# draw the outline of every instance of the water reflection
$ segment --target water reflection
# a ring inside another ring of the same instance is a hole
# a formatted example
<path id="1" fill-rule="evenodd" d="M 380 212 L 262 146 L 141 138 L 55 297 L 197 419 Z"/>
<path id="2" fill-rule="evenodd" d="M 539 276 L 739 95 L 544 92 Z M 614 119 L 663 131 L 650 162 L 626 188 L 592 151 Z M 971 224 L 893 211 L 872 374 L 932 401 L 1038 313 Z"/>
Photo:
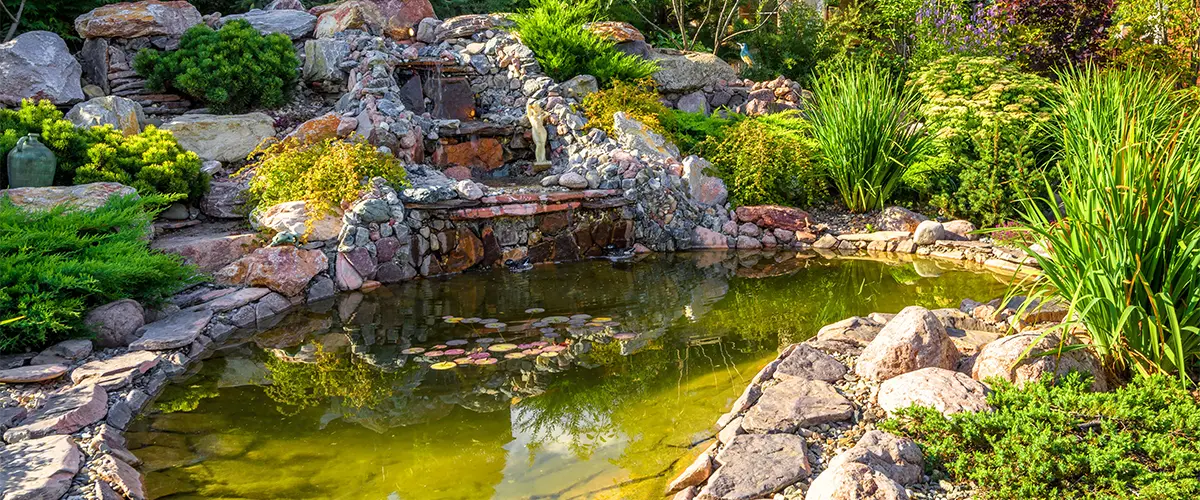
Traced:
<path id="1" fill-rule="evenodd" d="M 668 476 L 685 465 L 712 434 L 711 424 L 781 344 L 804 339 L 828 322 L 874 311 L 896 311 L 909 304 L 952 308 L 963 297 L 986 299 L 1002 294 L 1005 280 L 941 264 L 832 259 L 795 253 L 740 255 L 698 253 L 651 256 L 635 263 L 598 261 L 542 267 L 521 274 L 501 270 L 412 283 L 365 295 L 353 294 L 282 317 L 259 331 L 242 333 L 172 387 L 155 403 L 163 412 L 137 422 L 129 435 L 130 445 L 145 464 L 147 486 L 152 497 L 189 498 L 658 498 Z"/>

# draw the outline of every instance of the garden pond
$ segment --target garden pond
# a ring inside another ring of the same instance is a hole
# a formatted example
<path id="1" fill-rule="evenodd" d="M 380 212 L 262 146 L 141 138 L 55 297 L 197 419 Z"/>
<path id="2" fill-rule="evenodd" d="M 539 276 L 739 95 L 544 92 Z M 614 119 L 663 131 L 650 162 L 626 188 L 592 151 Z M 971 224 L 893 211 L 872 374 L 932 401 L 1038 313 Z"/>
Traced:
<path id="1" fill-rule="evenodd" d="M 633 261 L 598 260 L 542 266 L 520 273 L 499 269 L 380 288 L 368 294 L 353 293 L 293 312 L 255 330 L 239 332 L 167 388 L 146 415 L 130 425 L 129 446 L 141 460 L 149 498 L 305 498 L 374 499 L 661 498 L 666 482 L 692 461 L 714 435 L 713 425 L 761 366 L 773 359 L 781 346 L 812 336 L 821 326 L 854 315 L 898 311 L 906 306 L 955 307 L 965 297 L 986 300 L 1003 295 L 1009 279 L 947 263 L 911 258 L 888 261 L 828 257 L 791 252 L 776 254 L 687 253 L 652 255 Z"/>

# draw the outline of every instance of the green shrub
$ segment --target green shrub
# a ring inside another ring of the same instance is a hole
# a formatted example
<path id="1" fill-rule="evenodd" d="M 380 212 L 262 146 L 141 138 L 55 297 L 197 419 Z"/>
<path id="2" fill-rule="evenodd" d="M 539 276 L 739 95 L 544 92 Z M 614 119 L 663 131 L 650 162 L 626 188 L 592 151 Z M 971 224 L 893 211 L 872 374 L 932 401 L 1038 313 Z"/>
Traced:
<path id="1" fill-rule="evenodd" d="M 848 209 L 855 212 L 882 209 L 899 186 L 906 171 L 923 153 L 929 142 L 927 136 L 913 121 L 920 103 L 919 96 L 909 88 L 902 87 L 892 75 L 876 64 L 868 62 L 831 66 L 814 84 L 811 114 L 814 134 L 820 146 L 823 167 Z"/>
<path id="2" fill-rule="evenodd" d="M 29 133 L 39 133 L 44 144 L 54 152 L 58 160 L 55 183 L 61 185 L 79 184 L 106 181 L 130 185 L 144 195 L 159 193 L 170 195 L 179 194 L 195 202 L 208 190 L 209 178 L 201 172 L 201 160 L 196 154 L 181 148 L 170 132 L 150 126 L 137 135 L 125 136 L 110 126 L 81 129 L 64 119 L 62 114 L 49 101 L 33 102 L 26 99 L 18 110 L 0 109 L 0 155 L 6 155 L 18 138 Z"/>
<path id="3" fill-rule="evenodd" d="M 1200 408 L 1194 396 L 1177 382 L 1164 377 L 1136 377 L 1131 384 L 1109 393 L 1089 393 L 1090 379 L 1074 372 L 1055 385 L 1050 379 L 1018 389 L 1006 382 L 996 382 L 988 399 L 995 412 L 963 413 L 945 417 L 931 408 L 909 408 L 881 426 L 887 430 L 915 438 L 925 454 L 928 468 L 945 469 L 955 482 L 970 482 L 979 488 L 981 498 L 1000 499 L 1054 498 L 1059 499 L 1172 499 L 1195 498 L 1200 494 Z"/>
<path id="4" fill-rule="evenodd" d="M 305 201 L 309 217 L 308 225 L 310 230 L 312 222 L 343 207 L 343 203 L 352 203 L 364 193 L 371 178 L 380 177 L 396 187 L 407 186 L 407 173 L 395 157 L 381 152 L 364 141 L 346 141 L 331 139 L 313 143 L 302 143 L 294 138 L 263 145 L 250 156 L 255 159 L 239 172 L 238 176 L 253 172 L 248 191 L 251 205 L 266 208 L 282 202 Z"/>
<path id="5" fill-rule="evenodd" d="M 633 81 L 648 77 L 656 71 L 657 65 L 640 57 L 624 54 L 616 49 L 614 43 L 588 31 L 583 24 L 594 20 L 598 12 L 597 0 L 531 0 L 531 8 L 512 16 L 521 41 L 532 50 L 545 73 L 556 80 L 564 81 L 579 75 L 588 74 L 595 76 L 603 87 L 616 80 Z"/>
<path id="6" fill-rule="evenodd" d="M 1052 118 L 1050 101 L 1055 85 L 1041 77 L 1021 72 L 999 58 L 950 56 L 935 61 L 912 75 L 911 86 L 925 98 L 921 111 L 933 140 L 931 156 L 914 167 L 905 177 L 906 184 L 949 216 L 969 219 L 988 227 L 1017 216 L 1015 200 L 1033 196 L 1044 190 L 1046 166 L 1054 152 L 1043 128 Z"/>
<path id="7" fill-rule="evenodd" d="M 246 21 L 236 20 L 226 24 L 216 31 L 202 24 L 191 28 L 184 34 L 177 50 L 165 53 L 152 49 L 144 49 L 135 57 L 134 66 L 138 73 L 147 79 L 147 87 L 153 90 L 174 89 L 200 100 L 216 112 L 225 113 L 242 112 L 258 106 L 273 108 L 284 105 L 297 80 L 299 63 L 290 39 L 286 35 L 275 33 L 263 36 Z"/>
<path id="8" fill-rule="evenodd" d="M 908 69 L 908 60 L 912 55 L 917 29 L 917 16 L 922 0 L 849 0 L 841 5 L 827 21 L 826 32 L 832 55 L 820 65 L 818 73 L 827 73 L 849 64 L 871 63 L 903 81 Z"/>
<path id="9" fill-rule="evenodd" d="M 1200 208 L 1200 130 L 1195 103 L 1174 90 L 1174 80 L 1145 70 L 1102 71 L 1092 68 L 1059 74 L 1063 93 L 1055 104 L 1057 122 L 1053 128 L 1062 144 L 1061 163 L 1063 183 L 1053 194 L 1050 214 L 1042 213 L 1041 206 L 1026 201 L 1027 230 L 1051 255 L 1035 254 L 1045 277 L 1037 283 L 1039 295 L 1059 295 L 1070 302 L 1106 366 L 1115 371 L 1133 370 L 1145 374 L 1164 372 L 1186 379 L 1200 356 Z"/>
<path id="10" fill-rule="evenodd" d="M 817 144 L 811 137 L 809 124 L 796 111 L 741 120 L 728 129 L 723 137 L 711 137 L 699 146 L 705 158 L 712 162 L 718 174 L 727 183 L 731 203 L 736 206 L 766 204 L 806 206 L 825 198 L 827 190 L 825 180 L 816 160 Z"/>
<path id="11" fill-rule="evenodd" d="M 431 4 L 439 19 L 448 19 L 452 17 L 469 14 L 486 14 L 502 12 L 512 12 L 528 7 L 529 2 L 525 0 L 433 0 Z"/>
<path id="12" fill-rule="evenodd" d="M 659 119 L 671 111 L 660 100 L 654 81 L 648 78 L 635 81 L 627 81 L 619 80 L 612 82 L 611 88 L 592 93 L 585 96 L 581 105 L 588 120 L 587 127 L 603 130 L 610 136 L 615 136 L 613 115 L 618 112 L 624 112 L 630 117 L 642 123 L 655 132 L 666 136 L 670 134 Z"/>
<path id="13" fill-rule="evenodd" d="M 130 197 L 112 199 L 94 212 L 74 211 L 61 207 L 41 212 L 27 212 L 14 206 L 7 198 L 0 199 L 0 319 L 21 318 L 0 328 L 0 352 L 36 349 L 67 338 L 86 336 L 83 317 L 89 309 L 116 300 L 130 298 L 152 305 L 197 280 L 196 272 L 177 256 L 150 250 L 146 238 L 152 216 L 173 198 L 161 196 Z"/>
<path id="14" fill-rule="evenodd" d="M 668 109 L 666 113 L 660 116 L 659 120 L 668 137 L 677 145 L 683 155 L 698 153 L 700 144 L 710 138 L 717 140 L 722 140 L 731 127 L 744 119 L 744 115 L 730 113 L 723 118 L 718 112 L 708 116 L 703 113 L 692 113 Z"/>
<path id="15" fill-rule="evenodd" d="M 758 81 L 770 80 L 781 75 L 806 85 L 812 78 L 818 64 L 833 55 L 833 47 L 829 44 L 822 15 L 807 4 L 801 3 L 779 13 L 775 22 L 769 22 L 761 28 L 745 35 L 742 39 L 750 48 L 754 61 L 754 65 L 742 68 L 741 77 Z M 744 22 L 739 28 L 749 28 L 758 23 L 752 20 Z"/>

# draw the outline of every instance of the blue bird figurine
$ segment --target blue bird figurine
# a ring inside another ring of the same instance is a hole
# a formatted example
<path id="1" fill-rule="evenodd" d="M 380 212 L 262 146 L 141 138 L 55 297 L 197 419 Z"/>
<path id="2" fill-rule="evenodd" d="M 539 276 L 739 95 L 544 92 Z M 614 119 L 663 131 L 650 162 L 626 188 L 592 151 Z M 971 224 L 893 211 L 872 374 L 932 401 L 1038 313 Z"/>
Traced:
<path id="1" fill-rule="evenodd" d="M 740 49 L 740 57 L 747 67 L 751 67 L 754 65 L 754 61 L 748 45 L 745 43 L 739 43 Z"/>

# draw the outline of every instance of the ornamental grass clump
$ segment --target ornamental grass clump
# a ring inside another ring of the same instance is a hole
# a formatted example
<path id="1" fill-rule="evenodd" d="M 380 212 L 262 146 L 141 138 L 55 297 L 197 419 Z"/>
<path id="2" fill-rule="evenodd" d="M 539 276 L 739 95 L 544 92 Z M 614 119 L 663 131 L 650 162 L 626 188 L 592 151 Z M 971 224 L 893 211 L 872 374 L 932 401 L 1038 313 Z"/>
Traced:
<path id="1" fill-rule="evenodd" d="M 815 81 L 811 115 L 813 134 L 820 146 L 822 166 L 847 208 L 855 213 L 884 208 L 909 168 L 923 153 L 929 143 L 927 136 L 915 119 L 918 115 L 920 100 L 919 96 L 873 62 L 835 65 Z"/>
<path id="2" fill-rule="evenodd" d="M 307 143 L 291 138 L 263 144 L 250 155 L 251 162 L 235 175 L 239 176 L 253 172 L 248 191 L 251 206 L 268 208 L 279 203 L 304 200 L 309 218 L 307 225 L 310 231 L 312 223 L 328 214 L 335 214 L 346 204 L 354 202 L 367 190 L 370 179 L 379 176 L 394 187 L 408 186 L 407 172 L 396 158 L 377 149 L 357 135 L 350 141 L 331 138 L 319 142 Z"/>
<path id="3" fill-rule="evenodd" d="M 0 321 L 0 353 L 36 349 L 67 338 L 88 336 L 82 319 L 89 309 L 117 300 L 129 298 L 151 305 L 200 280 L 194 268 L 184 264 L 180 257 L 151 250 L 147 239 L 151 220 L 160 210 L 180 196 L 132 196 L 111 198 L 107 204 L 94 211 L 71 210 L 63 205 L 48 211 L 27 211 L 14 205 L 6 198 L 0 198 Z"/>
<path id="4" fill-rule="evenodd" d="M 1074 317 L 1087 328 L 1094 348 L 1108 368 L 1118 373 L 1131 371 L 1142 374 L 1167 373 L 1188 381 L 1200 354 L 1200 124 L 1195 103 L 1174 89 L 1175 81 L 1144 70 L 1106 71 L 1090 68 L 1060 73 L 1062 96 L 1056 101 L 1057 132 L 1062 145 L 1061 162 L 1063 184 L 1053 192 L 1058 203 L 1025 202 L 1026 230 L 1047 252 L 1033 254 L 1043 270 L 1039 295 L 1057 294 L 1071 302 Z"/>

